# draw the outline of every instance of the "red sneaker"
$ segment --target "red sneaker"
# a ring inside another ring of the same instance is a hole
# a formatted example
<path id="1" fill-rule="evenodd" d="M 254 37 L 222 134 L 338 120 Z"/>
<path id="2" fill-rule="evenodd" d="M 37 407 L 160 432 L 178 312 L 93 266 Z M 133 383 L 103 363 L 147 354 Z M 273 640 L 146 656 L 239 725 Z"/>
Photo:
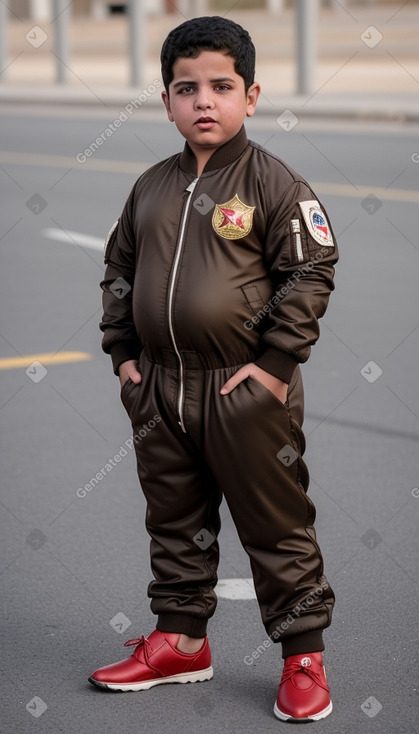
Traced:
<path id="1" fill-rule="evenodd" d="M 285 721 L 305 721 L 318 720 L 324 718 L 332 712 L 332 704 L 321 652 L 314 652 L 286 657 L 278 692 L 277 700 L 274 707 L 275 717 Z"/>
<path id="2" fill-rule="evenodd" d="M 186 654 L 176 648 L 180 635 L 154 630 L 148 638 L 143 637 L 126 641 L 125 646 L 137 645 L 132 655 L 127 659 L 97 670 L 89 677 L 89 681 L 98 687 L 121 691 L 133 691 L 144 690 L 163 683 L 182 683 L 203 681 L 211 679 L 213 675 L 213 669 L 211 665 L 211 654 L 207 636 L 199 651 L 194 654 Z"/>

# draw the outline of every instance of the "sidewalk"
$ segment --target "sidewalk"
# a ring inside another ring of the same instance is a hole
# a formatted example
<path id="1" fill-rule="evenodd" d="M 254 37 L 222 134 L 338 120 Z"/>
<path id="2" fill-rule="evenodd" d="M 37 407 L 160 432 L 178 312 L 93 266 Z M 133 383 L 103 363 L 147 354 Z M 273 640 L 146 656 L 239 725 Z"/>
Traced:
<path id="1" fill-rule="evenodd" d="M 227 15 L 249 29 L 257 50 L 257 78 L 261 82 L 263 94 L 258 107 L 262 112 L 278 116 L 283 110 L 290 109 L 298 116 L 317 116 L 419 121 L 419 4 L 410 3 L 406 5 L 394 3 L 376 8 L 355 6 L 346 11 L 338 5 L 333 9 L 324 9 L 320 12 L 318 32 L 318 61 L 312 95 L 300 96 L 295 94 L 294 27 L 294 14 L 290 9 L 274 17 L 263 11 L 233 11 Z M 102 22 L 88 18 L 75 18 L 71 20 L 68 84 L 55 84 L 54 24 L 34 28 L 34 23 L 11 18 L 9 22 L 9 64 L 6 77 L 0 84 L 0 102 L 17 102 L 124 106 L 132 99 L 137 98 L 141 89 L 129 88 L 128 21 L 125 16 L 111 16 Z M 147 19 L 147 54 L 142 89 L 153 89 L 153 82 L 160 79 L 159 56 L 160 45 L 169 30 L 183 20 L 183 16 L 155 15 Z M 147 109 L 161 108 L 159 90 L 147 96 Z"/>

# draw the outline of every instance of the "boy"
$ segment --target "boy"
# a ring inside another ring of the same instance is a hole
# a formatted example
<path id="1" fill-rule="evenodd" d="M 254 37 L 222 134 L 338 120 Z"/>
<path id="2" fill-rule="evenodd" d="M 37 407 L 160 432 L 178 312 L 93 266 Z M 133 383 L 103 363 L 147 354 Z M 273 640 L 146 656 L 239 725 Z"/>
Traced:
<path id="1" fill-rule="evenodd" d="M 298 363 L 306 361 L 318 335 L 318 318 L 324 314 L 333 282 L 336 247 L 328 220 L 307 183 L 273 154 L 247 139 L 243 121 L 254 113 L 261 86 L 254 79 L 255 50 L 249 34 L 237 24 L 216 16 L 187 21 L 170 32 L 162 48 L 163 101 L 169 117 L 186 140 L 183 152 L 148 169 L 135 184 L 119 220 L 108 237 L 105 254 L 103 349 L 110 354 L 121 384 L 121 398 L 131 420 L 136 444 L 138 474 L 147 502 L 146 525 L 151 538 L 151 563 L 154 579 L 147 590 L 158 627 L 148 636 L 125 642 L 136 647 L 132 657 L 94 672 L 89 680 L 97 686 L 114 690 L 143 690 L 164 682 L 195 682 L 213 677 L 206 624 L 215 611 L 218 555 L 219 507 L 223 493 L 250 561 L 263 623 L 272 640 L 281 643 L 285 663 L 274 711 L 279 719 L 305 721 L 323 718 L 333 710 L 322 662 L 322 630 L 329 625 L 335 597 L 323 573 L 323 562 L 313 526 L 316 510 L 307 495 L 308 473 L 302 457 L 304 451 L 302 382 Z"/>

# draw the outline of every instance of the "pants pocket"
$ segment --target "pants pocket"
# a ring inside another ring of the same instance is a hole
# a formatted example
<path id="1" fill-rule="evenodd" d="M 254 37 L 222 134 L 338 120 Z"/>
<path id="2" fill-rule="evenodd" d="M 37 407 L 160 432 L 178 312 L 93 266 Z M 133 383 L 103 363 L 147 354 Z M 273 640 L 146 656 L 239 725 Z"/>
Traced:
<path id="1" fill-rule="evenodd" d="M 278 404 L 281 408 L 286 410 L 288 407 L 288 396 L 285 404 L 270 390 L 262 383 L 253 376 L 249 376 L 246 380 L 252 382 L 252 384 L 256 384 L 261 392 L 265 394 L 265 397 L 270 396 L 270 398 Z"/>
<path id="2" fill-rule="evenodd" d="M 120 398 L 128 414 L 130 415 L 131 409 L 136 395 L 138 395 L 138 391 L 141 387 L 141 383 L 134 383 L 131 378 L 128 378 L 123 385 L 120 391 Z"/>
<path id="3" fill-rule="evenodd" d="M 120 389 L 120 392 L 121 398 L 126 388 L 132 383 L 132 380 L 129 376 Z"/>

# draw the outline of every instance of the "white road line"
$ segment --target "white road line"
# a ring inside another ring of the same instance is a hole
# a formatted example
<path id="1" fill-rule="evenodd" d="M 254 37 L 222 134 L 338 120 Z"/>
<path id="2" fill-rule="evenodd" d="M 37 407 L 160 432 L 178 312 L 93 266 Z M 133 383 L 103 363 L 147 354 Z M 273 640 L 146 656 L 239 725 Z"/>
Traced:
<path id="1" fill-rule="evenodd" d="M 252 578 L 233 578 L 231 579 L 220 579 L 215 587 L 215 591 L 218 597 L 233 600 L 247 600 L 256 599 L 256 597 L 253 580 Z"/>
<path id="2" fill-rule="evenodd" d="M 84 247 L 91 248 L 97 250 L 104 251 L 105 236 L 103 238 L 68 230 L 65 231 L 57 228 L 47 228 L 42 230 L 42 235 L 48 239 Z"/>

